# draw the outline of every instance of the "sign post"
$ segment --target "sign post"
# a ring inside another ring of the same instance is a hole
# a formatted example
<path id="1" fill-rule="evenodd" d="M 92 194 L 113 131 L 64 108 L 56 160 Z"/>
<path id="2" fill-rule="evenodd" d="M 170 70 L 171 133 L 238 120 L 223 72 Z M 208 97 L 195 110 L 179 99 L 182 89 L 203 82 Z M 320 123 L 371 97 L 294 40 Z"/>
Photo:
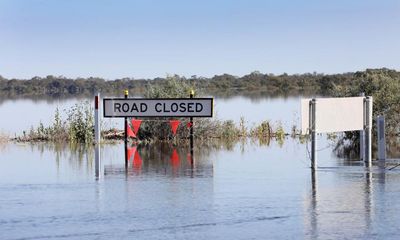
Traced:
<path id="1" fill-rule="evenodd" d="M 94 141 L 95 145 L 95 175 L 97 179 L 100 178 L 101 174 L 100 175 L 101 170 L 101 166 L 100 161 L 101 161 L 100 156 L 100 140 L 101 136 L 100 119 L 99 109 L 100 99 L 100 95 L 98 92 L 95 97 L 94 106 L 94 117 L 95 137 Z"/>
<path id="2" fill-rule="evenodd" d="M 359 136 L 360 140 L 359 147 L 360 145 L 359 151 L 359 155 L 360 161 L 363 161 L 365 158 L 365 149 L 364 151 L 365 147 L 365 134 L 364 127 L 363 129 L 359 131 Z M 365 93 L 361 93 L 360 96 L 364 97 L 365 95 Z"/>
<path id="3" fill-rule="evenodd" d="M 378 146 L 378 160 L 380 160 L 380 162 L 385 161 L 386 157 L 386 148 L 385 129 L 385 117 L 383 116 L 378 116 L 376 122 L 377 120 L 377 128 Z"/>
<path id="4" fill-rule="evenodd" d="M 194 138 L 193 140 L 194 130 L 193 117 L 190 117 L 190 157 L 191 167 L 195 166 L 194 165 L 194 149 L 193 151 L 194 145 Z M 194 97 L 194 90 L 191 90 L 190 93 L 190 99 L 193 99 Z"/>
<path id="5" fill-rule="evenodd" d="M 372 98 L 373 97 L 369 96 L 365 98 L 365 108 L 364 113 L 365 125 L 364 130 L 365 128 L 365 153 L 364 157 L 365 157 L 364 161 L 366 166 L 369 167 L 371 166 L 372 156 L 372 115 L 373 107 Z"/>
<path id="6" fill-rule="evenodd" d="M 128 123 L 128 119 L 126 115 L 124 118 L 124 142 L 125 158 L 125 166 L 127 170 L 128 164 L 128 149 L 127 144 L 128 140 L 127 133 Z M 124 92 L 124 98 L 127 99 L 129 94 L 129 92 L 127 88 Z"/>
<path id="7" fill-rule="evenodd" d="M 317 154 L 317 149 L 316 151 L 317 146 L 317 142 L 316 135 L 317 131 L 316 118 L 316 109 L 317 101 L 316 99 L 312 99 L 309 104 L 310 108 L 310 121 L 311 141 L 311 167 L 314 172 L 316 168 Z"/>

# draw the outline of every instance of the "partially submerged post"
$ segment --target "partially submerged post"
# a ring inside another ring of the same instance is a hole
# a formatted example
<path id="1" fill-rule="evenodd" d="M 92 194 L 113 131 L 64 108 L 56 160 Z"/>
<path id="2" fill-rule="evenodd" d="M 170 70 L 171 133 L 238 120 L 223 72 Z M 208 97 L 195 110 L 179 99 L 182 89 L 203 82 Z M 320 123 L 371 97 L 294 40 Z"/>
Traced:
<path id="1" fill-rule="evenodd" d="M 125 159 L 125 166 L 127 170 L 128 164 L 128 149 L 127 145 L 128 141 L 127 131 L 128 125 L 128 118 L 126 117 L 124 117 L 124 143 Z M 129 92 L 127 88 L 124 92 L 124 98 L 127 99 L 129 94 Z"/>
<path id="2" fill-rule="evenodd" d="M 364 118 L 365 124 L 364 128 L 365 134 L 365 153 L 364 157 L 365 157 L 364 161 L 367 167 L 371 167 L 372 157 L 372 140 L 371 142 L 372 136 L 372 115 L 373 107 L 372 98 L 373 97 L 369 96 L 365 98 L 364 103 L 365 108 L 364 109 Z"/>
<path id="3" fill-rule="evenodd" d="M 193 117 L 190 117 L 190 155 L 191 165 L 193 168 L 194 160 L 194 150 L 193 152 L 194 144 L 194 130 Z M 190 93 L 190 97 L 191 99 L 194 98 L 194 90 L 191 90 Z"/>
<path id="4" fill-rule="evenodd" d="M 311 138 L 311 169 L 314 171 L 316 167 L 317 155 L 317 150 L 316 152 L 317 145 L 316 132 L 317 134 L 316 121 L 316 109 L 317 101 L 316 99 L 312 99 L 309 103 L 309 107 L 310 111 L 309 110 L 310 117 L 309 126 Z"/>
<path id="5" fill-rule="evenodd" d="M 363 161 L 365 158 L 365 134 L 364 127 L 363 129 L 359 131 L 359 140 L 360 138 L 359 147 L 360 147 L 359 150 L 359 155 L 360 161 Z M 364 97 L 365 95 L 365 93 L 361 93 L 360 96 Z"/>
<path id="6" fill-rule="evenodd" d="M 387 160 L 386 159 L 386 148 L 385 129 L 385 117 L 383 116 L 378 116 L 377 119 L 377 129 L 378 135 L 377 133 L 378 139 L 378 160 L 383 161 Z"/>
<path id="7" fill-rule="evenodd" d="M 99 108 L 100 102 L 100 93 L 97 93 L 95 97 L 94 106 L 94 118 L 95 136 L 94 140 L 95 148 L 95 175 L 97 179 L 101 176 L 100 171 L 101 173 L 101 168 L 100 149 L 100 138 L 101 134 L 100 121 L 100 116 L 99 112 L 100 106 Z"/>

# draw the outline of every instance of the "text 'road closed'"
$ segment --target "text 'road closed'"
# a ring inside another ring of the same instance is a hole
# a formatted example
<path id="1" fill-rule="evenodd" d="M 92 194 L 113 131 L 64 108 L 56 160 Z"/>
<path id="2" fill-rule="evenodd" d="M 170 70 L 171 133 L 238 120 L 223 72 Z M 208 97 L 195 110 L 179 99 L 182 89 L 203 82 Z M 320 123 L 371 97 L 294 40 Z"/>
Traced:
<path id="1" fill-rule="evenodd" d="M 213 98 L 201 98 L 189 99 L 181 98 L 179 99 L 104 99 L 104 117 L 212 117 L 213 111 Z"/>

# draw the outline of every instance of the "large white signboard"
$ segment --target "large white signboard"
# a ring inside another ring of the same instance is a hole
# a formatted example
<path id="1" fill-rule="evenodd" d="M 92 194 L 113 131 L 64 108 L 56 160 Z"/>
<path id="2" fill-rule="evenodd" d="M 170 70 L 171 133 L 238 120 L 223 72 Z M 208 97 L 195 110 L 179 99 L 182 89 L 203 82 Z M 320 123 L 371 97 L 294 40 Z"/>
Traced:
<path id="1" fill-rule="evenodd" d="M 316 105 L 316 131 L 319 133 L 336 132 L 349 131 L 362 130 L 364 126 L 364 97 L 350 97 L 346 98 L 318 98 Z M 309 127 L 309 103 L 311 99 L 301 99 L 301 128 L 302 134 L 306 134 Z"/>
<path id="2" fill-rule="evenodd" d="M 122 98 L 103 98 L 104 113 L 104 117 L 212 117 L 213 113 L 213 98 L 199 98 L 157 99 L 133 98 L 126 99 Z"/>

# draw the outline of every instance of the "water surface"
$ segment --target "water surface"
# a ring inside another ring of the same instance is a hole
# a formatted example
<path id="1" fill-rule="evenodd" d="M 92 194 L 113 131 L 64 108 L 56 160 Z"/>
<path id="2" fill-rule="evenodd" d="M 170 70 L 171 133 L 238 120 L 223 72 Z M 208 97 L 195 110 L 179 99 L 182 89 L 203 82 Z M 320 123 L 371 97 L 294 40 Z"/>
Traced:
<path id="1" fill-rule="evenodd" d="M 0 159 L 0 239 L 220 239 L 336 239 L 340 238 L 355 239 L 398 239 L 400 202 L 395 200 L 400 197 L 400 170 L 380 170 L 375 166 L 367 171 L 362 163 L 337 159 L 329 149 L 319 152 L 319 169 L 315 175 L 311 174 L 305 145 L 289 138 L 281 145 L 273 140 L 268 147 L 251 140 L 226 145 L 200 146 L 195 149 L 194 165 L 191 165 L 187 147 L 177 147 L 169 144 L 140 146 L 136 149 L 139 154 L 133 154 L 126 170 L 122 143 L 102 146 L 102 157 L 104 165 L 104 175 L 101 180 L 95 181 L 93 169 L 93 149 L 80 146 L 57 146 L 46 144 L 16 144 L 2 145 Z M 321 146 L 328 143 L 320 138 Z"/>

